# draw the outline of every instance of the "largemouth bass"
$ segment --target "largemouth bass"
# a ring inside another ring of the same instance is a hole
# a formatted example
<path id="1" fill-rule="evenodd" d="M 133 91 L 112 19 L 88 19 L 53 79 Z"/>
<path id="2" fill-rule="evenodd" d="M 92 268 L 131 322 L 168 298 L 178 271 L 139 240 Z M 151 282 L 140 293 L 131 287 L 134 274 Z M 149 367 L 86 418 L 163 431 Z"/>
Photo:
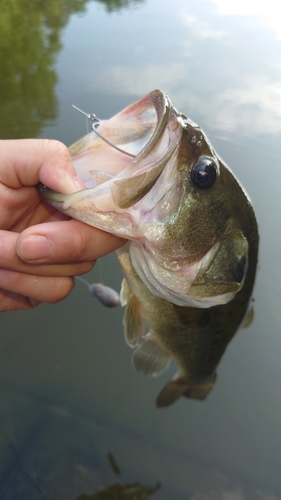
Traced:
<path id="1" fill-rule="evenodd" d="M 232 173 L 217 155 L 203 131 L 193 122 L 174 108 L 166 94 L 158 90 L 150 93 L 109 120 L 99 122 L 98 135 L 95 130 L 70 147 L 74 167 L 87 189 L 66 195 L 43 189 L 43 194 L 49 202 L 63 212 L 81 221 L 128 240 L 127 244 L 116 253 L 124 274 L 124 279 L 121 290 L 121 303 L 125 305 L 124 324 L 126 342 L 134 349 L 132 359 L 137 372 L 156 376 L 167 368 L 173 356 L 177 359 L 178 371 L 173 380 L 167 384 L 157 398 L 157 406 L 167 406 L 183 395 L 189 398 L 204 399 L 211 389 L 216 377 L 215 370 L 226 347 L 246 315 L 254 284 L 258 250 L 258 231 L 254 212 L 248 197 Z"/>

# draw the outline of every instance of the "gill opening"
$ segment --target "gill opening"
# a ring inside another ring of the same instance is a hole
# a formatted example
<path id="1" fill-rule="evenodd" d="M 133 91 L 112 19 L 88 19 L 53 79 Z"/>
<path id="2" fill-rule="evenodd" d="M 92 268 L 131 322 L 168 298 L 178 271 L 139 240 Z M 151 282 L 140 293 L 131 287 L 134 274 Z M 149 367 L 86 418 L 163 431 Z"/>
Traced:
<path id="1" fill-rule="evenodd" d="M 98 132 L 97 128 L 100 124 L 101 120 L 94 114 L 93 113 L 89 114 L 83 111 L 73 104 L 72 107 L 84 115 L 93 122 L 92 124 L 92 128 L 95 133 L 105 142 L 110 146 L 120 152 L 124 154 L 133 158 L 136 156 L 118 147 L 103 136 Z"/>

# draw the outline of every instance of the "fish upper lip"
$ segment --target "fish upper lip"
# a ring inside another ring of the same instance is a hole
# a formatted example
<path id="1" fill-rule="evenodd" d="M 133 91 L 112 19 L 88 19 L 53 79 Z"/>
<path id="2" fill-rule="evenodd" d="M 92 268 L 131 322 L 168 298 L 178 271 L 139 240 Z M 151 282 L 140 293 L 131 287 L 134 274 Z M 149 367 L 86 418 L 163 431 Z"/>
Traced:
<path id="1" fill-rule="evenodd" d="M 132 161 L 128 166 L 130 166 L 134 163 L 140 163 L 144 159 L 146 159 L 151 151 L 157 143 L 166 128 L 169 121 L 169 117 L 172 106 L 169 97 L 165 93 L 160 90 L 156 90 L 151 93 L 151 95 L 154 99 L 153 102 L 155 110 L 157 117 L 156 127 L 152 135 L 145 145 L 138 153 Z M 160 109 L 157 105 L 157 101 L 161 101 Z M 122 174 L 126 169 L 126 168 L 120 172 L 115 177 Z"/>
<path id="2" fill-rule="evenodd" d="M 147 143 L 144 147 L 139 153 L 136 157 L 139 161 L 148 154 L 155 145 L 159 139 L 163 132 L 168 122 L 170 109 L 171 109 L 171 103 L 168 97 L 165 93 L 160 90 L 156 90 L 151 93 L 151 95 L 153 98 L 153 102 L 157 116 L 157 124 L 155 129 L 151 137 Z M 157 100 L 159 101 L 161 98 L 161 106 L 160 111 L 157 105 Z"/>

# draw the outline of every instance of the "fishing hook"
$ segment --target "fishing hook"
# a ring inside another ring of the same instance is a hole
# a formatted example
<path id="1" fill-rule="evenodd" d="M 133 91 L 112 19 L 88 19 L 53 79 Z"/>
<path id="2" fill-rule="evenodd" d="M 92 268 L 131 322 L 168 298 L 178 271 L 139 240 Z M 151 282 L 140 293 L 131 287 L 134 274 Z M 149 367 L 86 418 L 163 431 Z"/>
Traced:
<path id="1" fill-rule="evenodd" d="M 99 126 L 101 121 L 94 113 L 88 114 L 80 109 L 76 106 L 72 104 L 72 107 L 84 115 L 93 122 L 92 124 L 92 128 L 97 135 L 105 142 L 110 146 L 122 153 L 135 159 L 135 155 L 129 153 L 118 147 L 111 142 L 100 134 L 97 130 L 98 129 L 95 128 Z"/>

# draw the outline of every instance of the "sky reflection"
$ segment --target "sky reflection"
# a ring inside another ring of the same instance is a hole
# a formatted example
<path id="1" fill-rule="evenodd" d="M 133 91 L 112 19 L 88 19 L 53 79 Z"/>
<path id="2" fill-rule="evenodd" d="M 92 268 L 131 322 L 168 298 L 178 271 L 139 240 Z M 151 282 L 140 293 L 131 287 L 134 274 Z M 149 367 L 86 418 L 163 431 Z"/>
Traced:
<path id="1" fill-rule="evenodd" d="M 253 0 L 228 0 L 227 2 L 224 0 L 207 0 L 217 5 L 217 13 L 220 15 L 245 16 L 257 17 L 260 23 L 264 26 L 275 32 L 277 40 L 281 40 L 280 10 L 280 6 L 276 0 L 269 0 L 265 2 L 259 1 L 257 2 Z"/>
<path id="2" fill-rule="evenodd" d="M 278 134 L 281 129 L 281 45 L 266 26 L 259 23 L 263 10 L 251 9 L 249 2 L 232 7 L 232 1 L 227 9 L 224 3 L 212 0 L 200 0 L 196 3 L 175 0 L 174 4 L 161 3 L 159 19 L 155 17 L 159 0 L 144 4 L 142 9 L 130 13 L 124 10 L 118 20 L 119 32 L 110 33 L 110 25 L 104 25 L 101 12 L 97 14 L 101 21 L 95 27 L 97 39 L 102 41 L 102 59 L 100 51 L 94 49 L 87 65 L 83 58 L 83 68 L 78 73 L 83 75 L 83 80 L 87 93 L 103 92 L 128 97 L 128 105 L 132 98 L 141 97 L 155 88 L 160 88 L 168 93 L 175 106 L 203 126 L 211 120 L 213 128 L 222 139 L 230 132 L 250 137 L 259 134 Z M 92 23 L 97 16 L 93 4 L 89 6 L 88 22 Z M 78 60 L 73 66 L 73 79 L 77 81 L 77 67 L 81 64 Z M 169 25 L 161 24 L 162 16 L 170 21 Z"/>

